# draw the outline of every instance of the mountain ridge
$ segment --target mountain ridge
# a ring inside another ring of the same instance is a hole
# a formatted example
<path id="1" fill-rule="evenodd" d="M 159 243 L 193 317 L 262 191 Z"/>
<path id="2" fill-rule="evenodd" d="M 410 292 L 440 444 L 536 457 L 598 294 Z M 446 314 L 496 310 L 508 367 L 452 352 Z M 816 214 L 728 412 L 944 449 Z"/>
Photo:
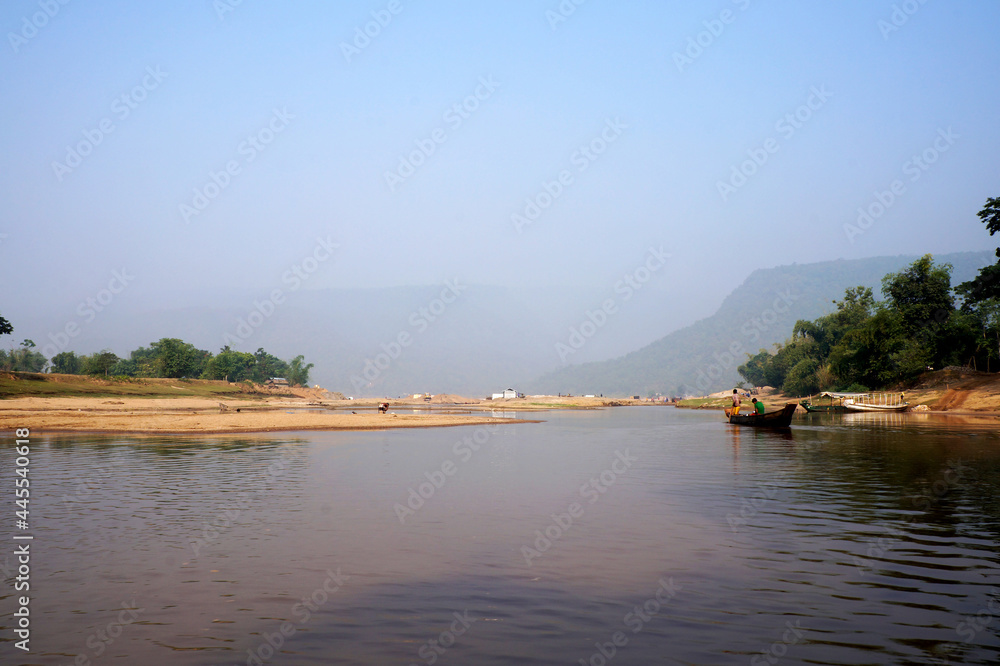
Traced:
<path id="1" fill-rule="evenodd" d="M 523 383 L 525 391 L 540 393 L 598 393 L 606 395 L 700 395 L 730 388 L 741 380 L 736 368 L 746 360 L 746 354 L 786 341 L 798 319 L 813 320 L 834 310 L 833 301 L 842 297 L 847 288 L 861 285 L 871 287 L 879 295 L 882 277 L 891 272 L 898 272 L 919 257 L 909 255 L 849 260 L 843 259 L 807 264 L 794 264 L 754 270 L 735 290 L 725 297 L 716 312 L 634 351 L 613 359 L 582 364 L 571 364 Z M 989 251 L 952 253 L 935 257 L 935 262 L 953 264 L 952 285 L 971 279 L 980 268 L 993 262 L 995 256 Z"/>

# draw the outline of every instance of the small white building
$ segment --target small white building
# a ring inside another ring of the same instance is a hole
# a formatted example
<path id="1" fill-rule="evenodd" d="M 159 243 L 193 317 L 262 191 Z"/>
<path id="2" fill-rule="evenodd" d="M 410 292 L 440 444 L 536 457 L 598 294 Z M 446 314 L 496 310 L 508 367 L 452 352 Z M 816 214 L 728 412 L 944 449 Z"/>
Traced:
<path id="1" fill-rule="evenodd" d="M 523 397 L 523 395 L 518 393 L 517 391 L 512 388 L 509 388 L 501 393 L 496 393 L 492 394 L 492 400 L 509 399 L 514 399 L 519 397 Z"/>

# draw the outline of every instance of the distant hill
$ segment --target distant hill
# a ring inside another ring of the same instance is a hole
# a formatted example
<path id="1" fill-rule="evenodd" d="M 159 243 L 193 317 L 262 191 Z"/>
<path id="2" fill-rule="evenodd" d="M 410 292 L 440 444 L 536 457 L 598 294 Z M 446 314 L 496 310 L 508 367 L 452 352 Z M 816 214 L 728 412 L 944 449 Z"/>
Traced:
<path id="1" fill-rule="evenodd" d="M 522 384 L 523 390 L 535 393 L 556 393 L 620 395 L 659 393 L 666 395 L 701 395 L 733 387 L 741 378 L 735 369 L 747 359 L 745 355 L 787 340 L 797 320 L 811 320 L 835 310 L 832 301 L 843 298 L 845 289 L 860 285 L 872 287 L 878 296 L 882 277 L 891 272 L 897 272 L 919 257 L 913 255 L 783 266 L 755 271 L 725 299 L 715 314 L 674 332 L 638 350 L 611 360 L 567 366 Z M 993 252 L 985 251 L 935 256 L 935 261 L 951 263 L 954 267 L 952 285 L 972 278 L 980 268 L 996 261 Z"/>
<path id="2" fill-rule="evenodd" d="M 482 397 L 515 385 L 519 378 L 537 376 L 559 365 L 552 341 L 565 337 L 566 323 L 575 321 L 594 300 L 593 290 L 577 287 L 539 289 L 474 285 L 464 286 L 459 297 L 446 292 L 447 303 L 441 299 L 444 285 L 366 289 L 331 289 L 291 291 L 277 306 L 265 302 L 268 291 L 239 293 L 186 295 L 176 300 L 187 305 L 146 307 L 144 300 L 130 290 L 88 323 L 71 308 L 58 309 L 18 326 L 18 335 L 33 338 L 49 357 L 65 348 L 84 354 L 108 348 L 121 356 L 164 337 L 177 337 L 214 353 L 227 343 L 239 351 L 252 352 L 261 347 L 286 361 L 301 353 L 312 364 L 311 382 L 356 397 L 393 397 L 417 392 L 448 393 Z M 656 337 L 655 332 L 639 339 L 633 330 L 618 334 L 609 323 L 608 333 L 586 350 L 611 358 Z M 66 347 L 56 347 L 51 333 L 63 331 L 67 321 L 76 322 L 82 330 Z M 663 328 L 646 321 L 640 328 L 658 332 Z M 630 314 L 644 316 L 648 311 L 635 307 Z M 621 318 L 612 323 L 622 329 L 628 322 Z"/>
<path id="3" fill-rule="evenodd" d="M 599 362 L 564 366 L 556 345 L 572 343 L 566 334 L 610 294 L 586 287 L 519 287 L 468 285 L 451 303 L 439 302 L 445 285 L 374 288 L 288 290 L 280 304 L 265 303 L 271 289 L 216 293 L 209 286 L 195 293 L 145 293 L 142 283 L 128 289 L 101 311 L 87 318 L 77 307 L 79 295 L 37 303 L 4 313 L 16 325 L 18 338 L 32 338 L 48 358 L 65 348 L 85 354 L 108 348 L 120 355 L 165 337 L 177 337 L 214 353 L 228 343 L 241 352 L 263 348 L 286 361 L 301 353 L 312 364 L 311 382 L 357 397 L 393 397 L 415 392 L 448 393 L 480 397 L 511 387 L 523 392 L 625 395 L 650 393 L 685 394 L 732 386 L 745 354 L 731 355 L 730 346 L 751 352 L 788 338 L 797 319 L 812 319 L 832 309 L 831 300 L 841 298 L 845 288 L 862 284 L 877 287 L 884 273 L 898 270 L 917 257 L 882 258 L 787 266 L 754 272 L 739 288 L 723 300 L 716 314 L 684 328 L 674 328 L 712 310 L 710 304 L 678 290 L 676 280 L 656 291 L 652 285 L 614 316 L 569 359 Z M 937 257 L 955 264 L 955 282 L 971 277 L 976 269 L 995 260 L 990 251 Z M 80 330 L 71 340 L 62 333 L 71 322 Z M 397 349 L 401 333 L 408 344 Z"/>

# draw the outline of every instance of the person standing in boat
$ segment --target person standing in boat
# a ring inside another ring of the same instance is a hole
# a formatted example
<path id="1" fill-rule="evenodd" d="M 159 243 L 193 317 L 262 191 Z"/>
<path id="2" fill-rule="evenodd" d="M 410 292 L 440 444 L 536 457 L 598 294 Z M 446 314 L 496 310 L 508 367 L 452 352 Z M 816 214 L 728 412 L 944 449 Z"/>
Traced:
<path id="1" fill-rule="evenodd" d="M 739 411 L 741 403 L 741 398 L 739 394 L 738 389 L 734 388 L 733 393 L 731 397 L 733 405 L 730 411 L 730 415 L 739 415 Z"/>

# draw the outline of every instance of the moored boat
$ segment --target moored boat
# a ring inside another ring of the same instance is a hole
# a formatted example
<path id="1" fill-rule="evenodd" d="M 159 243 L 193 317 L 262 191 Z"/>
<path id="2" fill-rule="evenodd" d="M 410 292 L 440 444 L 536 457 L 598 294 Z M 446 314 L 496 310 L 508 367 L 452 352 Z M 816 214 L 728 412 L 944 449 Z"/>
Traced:
<path id="1" fill-rule="evenodd" d="M 842 402 L 848 411 L 857 412 L 901 412 L 908 410 L 909 404 L 903 400 L 903 393 L 873 392 L 846 399 Z"/>
<path id="2" fill-rule="evenodd" d="M 810 400 L 801 400 L 800 403 L 808 412 L 828 413 L 847 412 L 847 408 L 844 404 L 844 400 L 849 396 L 855 394 L 848 394 L 828 392 L 823 392 L 818 395 L 815 403 Z M 823 398 L 828 398 L 828 401 L 822 401 Z"/>
<path id="3" fill-rule="evenodd" d="M 729 409 L 725 410 L 730 424 L 758 427 L 781 428 L 787 428 L 790 426 L 792 417 L 797 407 L 797 403 L 787 403 L 782 409 L 763 413 L 765 414 L 731 414 Z"/>

